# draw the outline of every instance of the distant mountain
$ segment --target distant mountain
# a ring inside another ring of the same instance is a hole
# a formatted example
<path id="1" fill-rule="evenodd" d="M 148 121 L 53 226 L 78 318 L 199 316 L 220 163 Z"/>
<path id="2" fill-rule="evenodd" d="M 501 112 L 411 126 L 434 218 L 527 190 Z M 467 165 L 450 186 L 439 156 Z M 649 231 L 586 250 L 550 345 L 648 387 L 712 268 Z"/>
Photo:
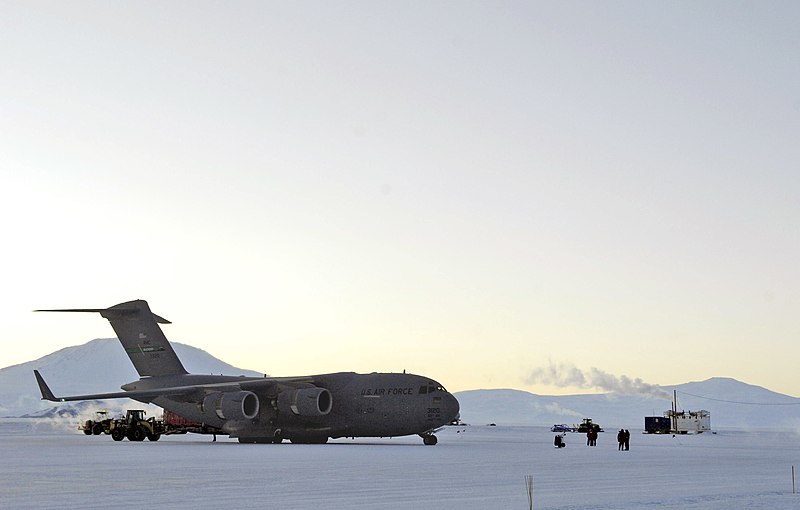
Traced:
<path id="1" fill-rule="evenodd" d="M 0 369 L 0 416 L 18 416 L 40 412 L 52 408 L 54 403 L 42 401 L 32 370 L 39 369 L 56 395 L 82 394 L 117 391 L 121 385 L 140 379 L 124 350 L 116 338 L 94 339 L 86 344 L 65 348 L 33 361 Z M 265 374 L 234 367 L 214 357 L 205 351 L 188 345 L 172 342 L 173 347 L 187 370 L 191 373 L 260 376 Z M 124 399 L 96 404 L 101 407 L 117 408 L 121 406 L 130 408 L 130 401 Z M 71 412 L 66 409 L 77 404 L 59 404 L 60 412 Z"/>
<path id="2" fill-rule="evenodd" d="M 611 393 L 591 395 L 545 396 L 517 390 L 503 389 L 459 391 L 456 395 L 462 407 L 461 417 L 464 422 L 475 424 L 493 423 L 511 425 L 550 425 L 558 423 L 577 424 L 584 418 L 589 418 L 610 430 L 621 428 L 643 429 L 645 416 L 660 416 L 671 407 L 671 400 L 634 395 L 626 395 Z M 746 384 L 731 378 L 716 377 L 703 381 L 661 387 L 670 394 L 676 389 L 679 409 L 687 411 L 708 410 L 711 414 L 711 428 L 800 428 L 800 399 L 777 393 L 758 386 Z"/>

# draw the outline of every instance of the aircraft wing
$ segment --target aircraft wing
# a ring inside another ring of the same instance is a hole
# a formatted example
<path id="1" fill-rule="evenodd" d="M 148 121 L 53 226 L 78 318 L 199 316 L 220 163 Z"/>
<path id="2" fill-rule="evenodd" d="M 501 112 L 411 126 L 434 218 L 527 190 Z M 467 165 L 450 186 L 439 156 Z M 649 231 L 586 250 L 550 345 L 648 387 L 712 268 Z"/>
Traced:
<path id="1" fill-rule="evenodd" d="M 241 389 L 257 392 L 263 392 L 274 389 L 277 384 L 293 385 L 298 384 L 306 384 L 312 379 L 305 377 L 270 378 L 252 380 L 234 381 L 218 383 L 180 386 L 138 390 L 59 397 L 55 396 L 37 369 L 34 372 L 43 400 L 55 402 L 125 398 L 130 398 L 140 400 L 148 400 L 160 397 L 187 395 L 212 391 L 221 391 Z"/>
<path id="2" fill-rule="evenodd" d="M 137 390 L 117 392 L 80 395 L 61 397 L 56 397 L 52 392 L 41 375 L 38 370 L 33 370 L 42 396 L 42 400 L 46 400 L 54 402 L 60 402 L 86 400 L 113 399 L 118 398 L 137 398 L 148 399 L 163 396 L 184 394 L 199 390 L 197 386 L 189 386 L 153 389 L 147 390 Z"/>

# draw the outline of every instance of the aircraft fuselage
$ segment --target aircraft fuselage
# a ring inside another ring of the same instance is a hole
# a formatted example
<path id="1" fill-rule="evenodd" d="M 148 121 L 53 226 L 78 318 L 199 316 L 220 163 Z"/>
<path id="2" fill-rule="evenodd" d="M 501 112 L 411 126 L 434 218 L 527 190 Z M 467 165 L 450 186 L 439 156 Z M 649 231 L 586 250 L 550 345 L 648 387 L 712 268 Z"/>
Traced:
<path id="1" fill-rule="evenodd" d="M 179 399 L 160 397 L 148 401 L 187 418 L 216 428 L 235 437 L 264 441 L 280 438 L 288 438 L 301 442 L 330 437 L 387 437 L 426 433 L 449 423 L 458 417 L 459 408 L 457 400 L 438 383 L 430 378 L 412 374 L 388 373 L 361 374 L 347 372 L 310 376 L 306 382 L 318 388 L 324 388 L 330 392 L 330 410 L 326 414 L 304 415 L 280 404 L 279 397 L 285 391 L 281 379 L 202 375 L 193 374 L 145 378 L 122 386 L 125 391 L 201 385 L 208 391 L 209 385 L 236 382 L 244 389 L 250 387 L 258 400 L 258 413 L 251 419 L 234 419 L 218 416 L 216 407 L 209 409 L 205 398 L 190 400 L 184 395 Z"/>

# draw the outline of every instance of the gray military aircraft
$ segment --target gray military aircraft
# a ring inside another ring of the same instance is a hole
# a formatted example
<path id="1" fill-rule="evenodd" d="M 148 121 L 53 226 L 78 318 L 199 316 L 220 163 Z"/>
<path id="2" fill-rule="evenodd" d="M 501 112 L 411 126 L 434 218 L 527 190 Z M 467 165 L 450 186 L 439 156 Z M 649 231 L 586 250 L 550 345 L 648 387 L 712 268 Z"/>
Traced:
<path id="1" fill-rule="evenodd" d="M 328 438 L 351 437 L 392 437 L 418 434 L 426 445 L 436 445 L 435 431 L 459 417 L 458 400 L 433 379 L 417 375 L 394 373 L 359 374 L 350 372 L 294 377 L 256 377 L 188 374 L 159 326 L 170 322 L 152 313 L 146 300 L 134 300 L 103 309 L 35 310 L 42 312 L 96 312 L 108 320 L 140 376 L 140 380 L 122 385 L 122 392 L 56 397 L 38 371 L 34 371 L 43 399 L 55 402 L 102 399 L 127 398 L 157 405 L 187 419 L 199 422 L 244 443 L 280 443 L 284 438 L 296 443 L 326 443 Z"/>

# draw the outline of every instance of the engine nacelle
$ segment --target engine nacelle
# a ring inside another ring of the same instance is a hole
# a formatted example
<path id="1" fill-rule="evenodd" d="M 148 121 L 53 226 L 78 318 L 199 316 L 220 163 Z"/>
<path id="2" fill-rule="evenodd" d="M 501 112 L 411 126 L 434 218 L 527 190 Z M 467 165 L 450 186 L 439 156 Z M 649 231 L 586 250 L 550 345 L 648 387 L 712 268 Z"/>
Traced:
<path id="1" fill-rule="evenodd" d="M 290 412 L 296 415 L 312 417 L 315 416 L 323 416 L 329 414 L 332 408 L 332 395 L 328 389 L 316 387 L 293 390 L 282 391 L 278 396 L 278 409 L 282 412 Z"/>
<path id="2" fill-rule="evenodd" d="M 214 413 L 218 418 L 226 420 L 250 420 L 255 418 L 258 414 L 260 406 L 258 397 L 253 393 L 249 391 L 240 391 L 238 392 L 218 392 L 212 393 L 206 396 L 203 401 L 203 412 L 207 414 Z"/>

